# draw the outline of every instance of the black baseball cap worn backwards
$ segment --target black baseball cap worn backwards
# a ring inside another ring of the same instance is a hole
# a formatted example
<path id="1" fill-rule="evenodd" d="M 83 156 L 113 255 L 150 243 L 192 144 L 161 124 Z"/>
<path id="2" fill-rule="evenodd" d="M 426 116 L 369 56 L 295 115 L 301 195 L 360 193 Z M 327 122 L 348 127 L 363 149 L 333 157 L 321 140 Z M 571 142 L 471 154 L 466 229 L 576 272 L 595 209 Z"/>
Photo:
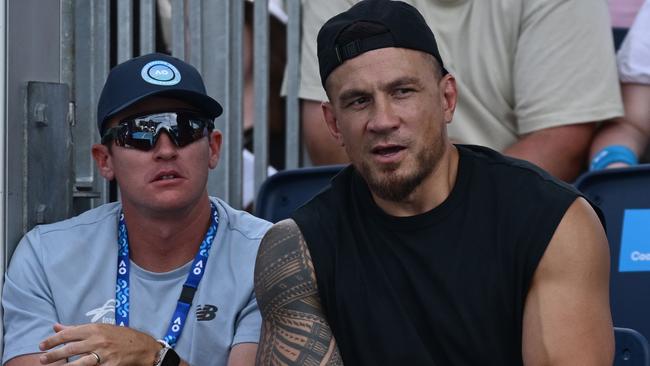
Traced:
<path id="1" fill-rule="evenodd" d="M 198 108 L 211 118 L 215 118 L 222 114 L 222 107 L 217 101 L 207 95 L 205 86 L 200 74 L 194 67 L 174 57 L 158 53 L 153 53 L 131 59 L 118 65 L 111 70 L 105 83 L 98 102 L 97 119 L 98 128 L 101 136 L 105 122 L 130 106 L 148 97 L 155 96 L 163 96 L 183 100 Z"/>
<path id="2" fill-rule="evenodd" d="M 443 74 L 447 74 L 440 55 L 434 35 L 421 14 L 417 9 L 410 5 L 401 1 L 377 0 L 364 0 L 353 6 L 348 10 L 335 16 L 326 22 L 319 31 L 317 38 L 317 49 L 322 86 L 335 69 L 346 61 L 368 51 L 382 48 L 393 47 L 412 49 L 431 54 L 440 64 Z M 353 40 L 342 44 L 338 41 L 340 33 L 357 22 L 367 22 L 379 24 L 386 28 L 388 32 L 364 38 Z"/>

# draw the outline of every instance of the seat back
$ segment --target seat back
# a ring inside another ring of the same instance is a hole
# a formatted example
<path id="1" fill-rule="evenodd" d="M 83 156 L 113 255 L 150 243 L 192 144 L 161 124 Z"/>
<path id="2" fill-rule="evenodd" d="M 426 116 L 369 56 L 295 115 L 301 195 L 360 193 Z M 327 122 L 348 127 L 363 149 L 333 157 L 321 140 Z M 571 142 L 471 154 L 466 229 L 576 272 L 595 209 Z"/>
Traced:
<path id="1" fill-rule="evenodd" d="M 282 171 L 268 178 L 261 187 L 256 199 L 255 210 L 255 215 L 259 217 L 275 223 L 290 216 L 294 210 L 301 206 L 329 185 L 330 180 L 345 166 L 342 165 L 333 165 L 329 166 L 325 166 L 295 169 Z"/>
<path id="2" fill-rule="evenodd" d="M 594 203 L 600 207 L 605 217 L 608 241 L 610 246 L 611 265 L 610 298 L 614 326 L 635 329 L 646 337 L 650 336 L 650 317 L 647 312 L 650 307 L 650 165 L 644 164 L 634 167 L 590 172 L 580 177 L 575 185 L 581 191 Z"/>
<path id="3" fill-rule="evenodd" d="M 637 331 L 627 328 L 617 328 L 615 330 L 615 351 L 614 366 L 650 366 L 650 350 L 647 339 Z"/>

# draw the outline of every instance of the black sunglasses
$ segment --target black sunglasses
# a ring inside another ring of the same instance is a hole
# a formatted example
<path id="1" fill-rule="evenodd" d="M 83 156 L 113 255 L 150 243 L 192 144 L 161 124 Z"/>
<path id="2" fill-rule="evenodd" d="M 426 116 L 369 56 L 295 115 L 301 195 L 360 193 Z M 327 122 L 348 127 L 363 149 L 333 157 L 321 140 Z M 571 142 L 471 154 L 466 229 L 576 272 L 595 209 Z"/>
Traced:
<path id="1" fill-rule="evenodd" d="M 129 148 L 133 148 L 144 151 L 151 150 L 155 145 L 162 131 L 167 132 L 174 144 L 180 147 L 188 145 L 208 135 L 214 127 L 213 119 L 207 117 L 196 111 L 184 110 L 178 110 L 159 113 L 126 117 L 120 121 L 119 125 L 108 129 L 102 137 L 102 144 L 107 144 L 114 139 L 117 146 Z"/>

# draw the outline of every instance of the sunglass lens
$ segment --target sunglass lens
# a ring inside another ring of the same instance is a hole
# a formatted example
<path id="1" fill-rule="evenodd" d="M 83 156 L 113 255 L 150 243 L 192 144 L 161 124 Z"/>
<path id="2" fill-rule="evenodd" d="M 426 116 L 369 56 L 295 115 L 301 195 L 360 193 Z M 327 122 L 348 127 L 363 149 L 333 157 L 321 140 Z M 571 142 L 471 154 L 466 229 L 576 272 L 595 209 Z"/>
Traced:
<path id="1" fill-rule="evenodd" d="M 210 120 L 201 116 L 191 112 L 180 111 L 141 116 L 136 118 L 124 120 L 122 127 L 117 134 L 117 144 L 121 146 L 134 148 L 139 150 L 148 151 L 154 147 L 158 138 L 162 132 L 167 132 L 172 141 L 178 146 L 181 147 L 188 145 L 207 135 L 208 128 L 211 124 Z"/>
<path id="2" fill-rule="evenodd" d="M 152 132 L 132 131 L 127 131 L 125 135 L 123 140 L 126 147 L 131 147 L 140 150 L 147 151 L 151 149 L 155 144 L 155 136 Z"/>

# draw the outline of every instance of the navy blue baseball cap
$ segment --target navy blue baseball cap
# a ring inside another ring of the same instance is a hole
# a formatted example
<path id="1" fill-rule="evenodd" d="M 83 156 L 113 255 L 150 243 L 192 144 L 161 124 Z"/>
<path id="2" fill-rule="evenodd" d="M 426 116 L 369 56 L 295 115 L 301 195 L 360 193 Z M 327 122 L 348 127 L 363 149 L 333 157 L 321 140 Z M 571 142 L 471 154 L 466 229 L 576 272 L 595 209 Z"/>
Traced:
<path id="1" fill-rule="evenodd" d="M 155 96 L 163 96 L 183 100 L 203 111 L 208 117 L 215 118 L 222 114 L 222 107 L 217 101 L 207 95 L 205 85 L 199 72 L 192 66 L 179 59 L 168 55 L 157 53 L 153 53 L 131 59 L 118 65 L 111 70 L 104 85 L 98 104 L 97 117 L 97 122 L 100 135 L 103 131 L 105 122 L 130 106 L 148 97 Z"/>
<path id="2" fill-rule="evenodd" d="M 439 64 L 443 75 L 448 73 L 444 66 L 442 58 L 439 52 L 434 34 L 419 11 L 414 7 L 402 1 L 376 0 L 365 0 L 356 4 L 349 9 L 329 19 L 322 27 L 317 36 L 317 53 L 321 80 L 323 87 L 330 74 L 347 60 L 351 59 L 371 50 L 390 47 L 404 48 L 416 50 L 431 54 Z M 386 32 L 365 38 L 359 38 L 342 42 L 339 38 L 342 32 L 352 25 L 359 22 L 375 23 L 382 26 Z"/>

